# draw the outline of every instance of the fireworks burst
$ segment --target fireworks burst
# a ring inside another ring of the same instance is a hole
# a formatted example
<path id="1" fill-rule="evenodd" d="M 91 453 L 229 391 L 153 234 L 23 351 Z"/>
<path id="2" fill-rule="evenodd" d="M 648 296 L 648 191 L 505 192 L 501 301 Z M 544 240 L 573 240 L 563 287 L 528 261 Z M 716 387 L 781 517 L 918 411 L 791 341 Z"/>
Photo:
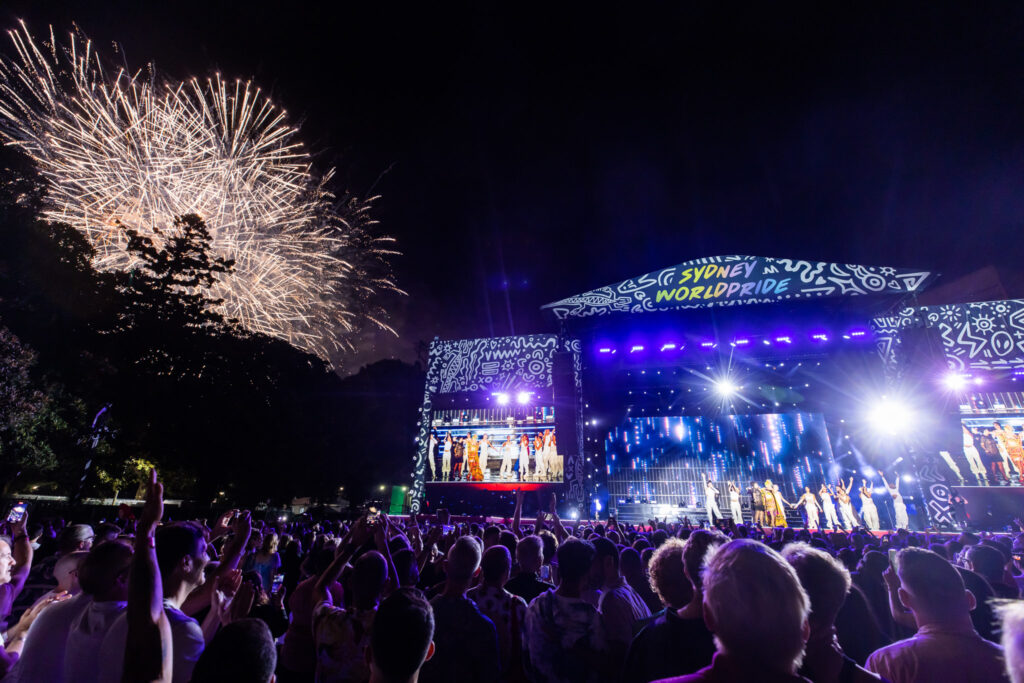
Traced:
<path id="1" fill-rule="evenodd" d="M 286 114 L 250 82 L 223 80 L 219 74 L 205 81 L 175 82 L 158 76 L 151 67 L 144 72 L 106 69 L 88 40 L 72 34 L 66 45 L 58 44 L 51 29 L 49 42 L 39 45 L 24 26 L 9 32 L 17 58 L 0 58 L 0 136 L 32 158 L 48 185 L 44 218 L 67 223 L 85 233 L 96 250 L 95 267 L 106 270 L 131 268 L 124 228 L 132 228 L 160 243 L 176 216 L 194 212 L 206 220 L 217 254 L 235 260 L 235 272 L 219 281 L 213 295 L 224 300 L 222 313 L 252 331 L 276 337 L 330 361 L 366 322 L 390 331 L 377 300 L 382 290 L 398 291 L 389 276 L 390 238 L 375 237 L 368 209 L 373 199 L 337 198 L 327 190 L 332 173 L 316 177 L 309 158 Z"/>

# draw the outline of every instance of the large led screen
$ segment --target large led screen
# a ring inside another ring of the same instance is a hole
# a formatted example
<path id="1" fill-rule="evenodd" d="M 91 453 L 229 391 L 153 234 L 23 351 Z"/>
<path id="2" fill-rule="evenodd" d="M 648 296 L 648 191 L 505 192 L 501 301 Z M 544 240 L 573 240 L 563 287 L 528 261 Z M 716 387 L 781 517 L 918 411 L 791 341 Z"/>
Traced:
<path id="1" fill-rule="evenodd" d="M 944 451 L 943 456 L 950 468 L 965 484 L 987 486 L 1024 485 L 1024 447 L 1021 442 L 1024 435 L 1024 393 L 1020 392 L 967 394 L 963 397 L 960 404 L 962 449 L 951 457 Z"/>
<path id="2" fill-rule="evenodd" d="M 787 501 L 796 502 L 806 485 L 816 491 L 822 482 L 832 483 L 836 469 L 824 419 L 820 413 L 797 413 L 780 414 L 726 415 L 715 417 L 678 416 L 631 418 L 606 434 L 605 444 L 610 504 L 637 503 L 690 507 L 704 506 L 704 475 L 721 486 L 732 481 L 745 493 L 754 481 L 762 485 L 767 478 L 776 483 Z"/>
<path id="3" fill-rule="evenodd" d="M 431 415 L 431 429 L 426 472 L 426 484 L 488 485 L 523 482 L 544 483 L 563 483 L 564 457 L 559 450 L 555 430 L 554 408 L 550 406 L 515 405 L 484 409 L 438 410 Z"/>

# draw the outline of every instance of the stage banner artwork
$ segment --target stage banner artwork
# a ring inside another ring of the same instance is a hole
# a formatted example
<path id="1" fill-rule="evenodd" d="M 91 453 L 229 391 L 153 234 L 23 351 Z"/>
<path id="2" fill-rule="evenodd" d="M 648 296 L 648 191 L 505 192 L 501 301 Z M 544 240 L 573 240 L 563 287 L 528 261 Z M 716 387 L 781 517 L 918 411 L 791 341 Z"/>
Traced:
<path id="1" fill-rule="evenodd" d="M 888 371 L 896 372 L 899 365 L 899 348 L 901 344 L 901 332 L 915 325 L 921 325 L 938 330 L 948 368 L 957 371 L 983 370 L 988 371 L 1024 367 L 1024 300 L 998 300 L 994 301 L 904 308 L 894 315 L 875 318 L 872 324 L 878 350 Z"/>
<path id="2" fill-rule="evenodd" d="M 616 313 L 634 313 L 768 303 L 828 297 L 865 295 L 896 295 L 916 292 L 923 288 L 931 274 L 925 271 L 736 255 L 697 259 L 545 305 L 559 319 L 600 316 Z"/>
<path id="3" fill-rule="evenodd" d="M 476 406 L 463 410 L 435 410 L 434 401 L 440 395 L 463 393 L 491 396 L 503 392 L 511 394 L 532 390 L 550 398 L 552 389 L 552 359 L 557 350 L 573 352 L 576 392 L 580 391 L 580 341 L 560 339 L 557 335 L 525 335 L 506 337 L 457 340 L 434 340 L 430 346 L 413 479 L 411 506 L 413 512 L 420 511 L 430 471 L 437 472 L 442 462 L 442 452 L 454 442 L 461 442 L 460 448 L 472 452 L 475 468 L 464 467 L 458 479 L 453 476 L 450 481 L 471 485 L 527 481 L 566 484 L 568 498 L 576 504 L 582 503 L 583 495 L 581 452 L 576 434 L 566 434 L 558 443 L 555 457 L 554 437 L 554 407 L 550 399 L 526 406 Z M 520 472 L 520 438 L 527 441 L 526 472 Z M 514 438 L 516 449 L 512 463 L 505 463 L 506 443 Z M 432 471 L 429 466 L 430 451 L 436 461 Z"/>

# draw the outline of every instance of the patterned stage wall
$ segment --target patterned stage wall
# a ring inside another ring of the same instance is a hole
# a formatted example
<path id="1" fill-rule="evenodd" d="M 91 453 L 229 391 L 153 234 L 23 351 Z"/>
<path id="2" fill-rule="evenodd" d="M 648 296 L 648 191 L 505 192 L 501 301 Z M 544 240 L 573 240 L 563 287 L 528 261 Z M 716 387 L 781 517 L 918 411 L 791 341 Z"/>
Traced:
<path id="1" fill-rule="evenodd" d="M 890 378 L 898 380 L 907 360 L 901 357 L 901 332 L 918 324 L 938 331 L 947 367 L 954 371 L 993 371 L 1024 368 L 1024 300 L 998 300 L 994 301 L 904 308 L 894 315 L 876 318 L 871 322 L 878 350 Z M 934 525 L 953 524 L 948 502 L 949 486 L 946 473 L 948 469 L 937 453 L 917 457 L 918 473 L 926 498 L 929 517 Z"/>
<path id="2" fill-rule="evenodd" d="M 698 259 L 574 296 L 543 306 L 559 318 L 603 316 L 613 313 L 634 313 L 807 300 L 819 297 L 906 294 L 920 290 L 931 275 L 928 271 L 734 255 Z"/>
<path id="3" fill-rule="evenodd" d="M 480 391 L 547 390 L 552 387 L 552 358 L 557 349 L 574 353 L 574 368 L 577 405 L 581 405 L 580 340 L 561 340 L 555 335 L 526 335 L 518 336 L 456 340 L 434 340 L 430 345 L 428 365 L 420 422 L 418 451 L 416 456 L 410 509 L 415 513 L 420 511 L 425 490 L 427 448 L 434 395 Z M 580 506 L 584 498 L 582 453 L 583 449 L 582 415 L 576 415 L 576 448 L 574 453 L 566 453 L 564 482 L 567 488 L 567 499 Z"/>

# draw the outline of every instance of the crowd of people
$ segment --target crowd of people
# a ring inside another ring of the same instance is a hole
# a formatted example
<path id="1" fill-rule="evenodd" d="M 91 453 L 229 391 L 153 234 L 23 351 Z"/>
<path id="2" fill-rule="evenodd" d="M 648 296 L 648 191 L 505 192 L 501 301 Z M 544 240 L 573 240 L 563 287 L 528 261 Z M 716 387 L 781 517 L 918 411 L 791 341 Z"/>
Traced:
<path id="1" fill-rule="evenodd" d="M 90 526 L 56 519 L 12 521 L 0 541 L 0 616 L 5 620 L 0 661 L 5 681 L 196 681 L 320 681 L 541 683 L 759 681 L 1011 681 L 1024 683 L 1024 535 L 933 535 L 902 530 L 881 536 L 862 528 L 833 532 L 724 523 L 717 527 L 654 520 L 638 526 L 615 521 L 563 523 L 553 504 L 528 524 L 522 518 L 522 493 L 511 518 L 496 522 L 457 520 L 446 513 L 398 518 L 369 513 L 349 523 L 304 519 L 263 524 L 241 509 L 228 511 L 215 520 L 165 520 L 161 486 L 153 472 L 145 505 L 138 515 Z"/>

